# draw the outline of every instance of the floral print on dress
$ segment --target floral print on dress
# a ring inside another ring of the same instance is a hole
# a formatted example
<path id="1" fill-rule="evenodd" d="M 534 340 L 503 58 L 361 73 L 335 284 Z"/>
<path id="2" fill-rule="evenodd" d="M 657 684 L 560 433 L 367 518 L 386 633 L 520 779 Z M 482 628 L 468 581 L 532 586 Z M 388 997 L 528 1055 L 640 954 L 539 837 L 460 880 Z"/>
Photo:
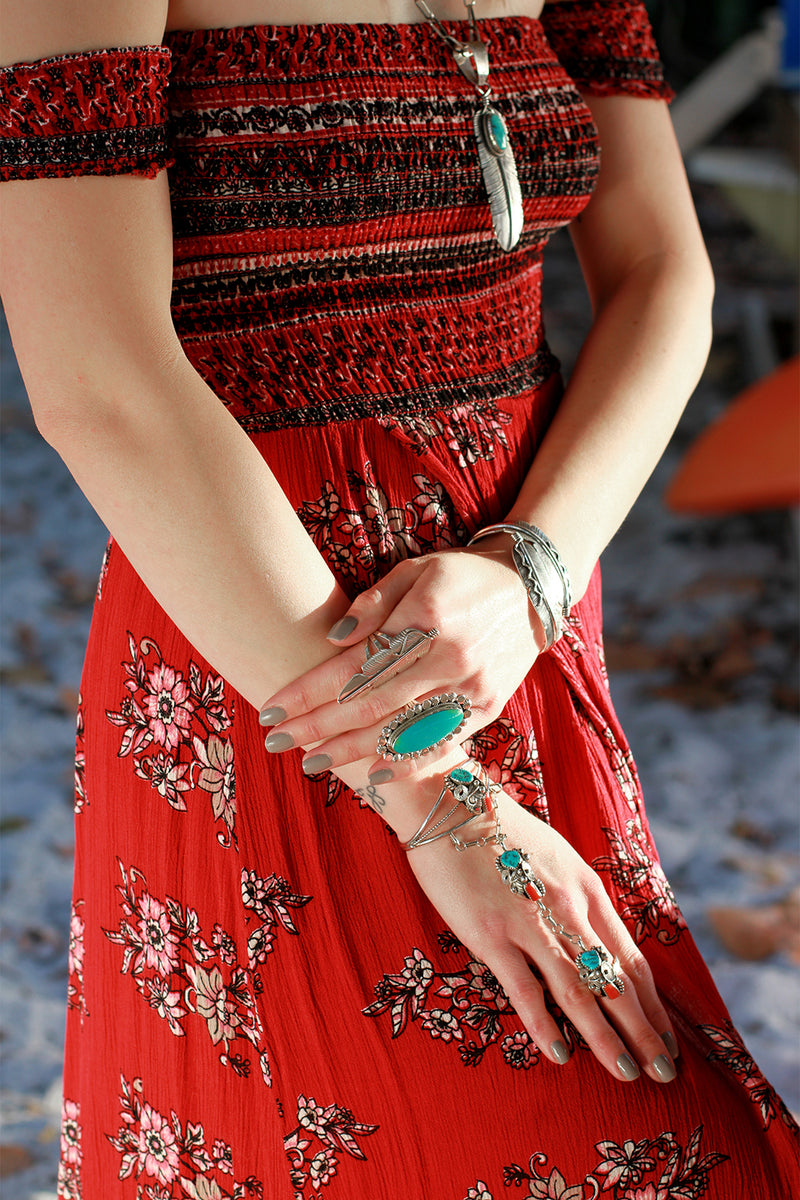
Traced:
<path id="1" fill-rule="evenodd" d="M 603 828 L 612 852 L 610 856 L 594 859 L 591 864 L 595 872 L 608 874 L 617 891 L 619 898 L 617 909 L 622 919 L 633 925 L 632 934 L 638 945 L 652 933 L 662 945 L 673 945 L 687 927 L 676 901 L 674 893 L 659 863 L 652 858 L 640 817 L 636 815 L 625 823 L 625 837 L 612 828 Z"/>
<path id="2" fill-rule="evenodd" d="M 83 977 L 84 969 L 84 936 L 85 924 L 81 910 L 84 905 L 84 899 L 76 899 L 71 907 L 71 912 L 68 954 L 68 971 L 67 1004 L 68 1009 L 78 1009 L 81 1015 L 81 1022 L 88 1013 L 85 1002 Z"/>
<path id="3" fill-rule="evenodd" d="M 224 825 L 216 837 L 225 848 L 235 843 L 236 789 L 233 744 L 221 735 L 232 725 L 233 708 L 226 708 L 223 679 L 209 671 L 205 676 L 194 661 L 190 662 L 187 676 L 164 661 L 159 646 L 152 638 L 143 637 L 137 646 L 134 636 L 128 632 L 131 661 L 124 662 L 126 697 L 122 700 L 119 711 L 105 710 L 108 721 L 124 730 L 117 757 L 131 757 L 137 777 L 144 780 L 177 811 L 187 811 L 184 794 L 194 788 L 210 794 L 213 817 Z"/>
<path id="4" fill-rule="evenodd" d="M 485 766 L 490 777 L 521 805 L 545 821 L 549 820 L 548 808 L 540 759 L 534 729 L 521 733 L 508 717 L 499 717 L 461 743 L 466 753 Z"/>
<path id="5" fill-rule="evenodd" d="M 123 882 L 118 887 L 123 915 L 117 929 L 104 931 L 109 940 L 125 948 L 120 972 L 132 975 L 139 993 L 178 1038 L 186 1035 L 185 1025 L 191 1014 L 203 1020 L 212 1044 L 220 1049 L 219 1062 L 242 1076 L 249 1076 L 252 1062 L 242 1051 L 251 1045 L 257 1053 L 259 1068 L 268 1087 L 271 1083 L 268 1059 L 263 1044 L 263 1031 L 255 996 L 264 986 L 257 968 L 272 950 L 277 927 L 298 934 L 287 909 L 307 904 L 311 898 L 294 894 L 285 880 L 273 875 L 263 880 L 253 872 L 242 871 L 243 904 L 254 911 L 259 922 L 248 940 L 248 966 L 238 963 L 234 938 L 217 923 L 212 930 L 211 944 L 204 938 L 196 911 L 168 896 L 162 899 L 151 894 L 144 874 L 132 865 L 128 870 L 119 862 Z"/>
<path id="6" fill-rule="evenodd" d="M 508 442 L 503 427 L 512 421 L 512 415 L 499 409 L 495 400 L 491 399 L 480 405 L 458 405 L 449 411 L 441 410 L 431 414 L 413 413 L 378 417 L 378 423 L 388 430 L 400 430 L 408 439 L 416 455 L 423 456 L 429 452 L 436 439 L 442 439 L 448 448 L 455 453 L 459 468 L 463 469 L 480 460 L 490 461 L 494 458 L 498 445 L 508 449 Z"/>
<path id="7" fill-rule="evenodd" d="M 82 1200 L 81 1172 L 82 1160 L 82 1129 L 80 1121 L 80 1105 L 76 1102 L 64 1097 L 62 1104 L 60 1143 L 60 1157 L 57 1182 L 57 1195 L 64 1200 Z"/>
<path id="8" fill-rule="evenodd" d="M 253 1176 L 237 1182 L 227 1177 L 233 1174 L 232 1148 L 222 1140 L 206 1134 L 202 1124 L 183 1119 L 173 1110 L 168 1118 L 143 1098 L 143 1080 L 137 1076 L 130 1081 L 121 1075 L 120 1118 L 122 1123 L 116 1134 L 105 1134 L 109 1142 L 120 1154 L 119 1179 L 135 1178 L 142 1181 L 137 1190 L 137 1196 L 147 1200 L 171 1200 L 186 1197 L 196 1200 L 243 1200 L 246 1196 L 264 1200 L 263 1183 Z"/>
<path id="9" fill-rule="evenodd" d="M 737 1076 L 749 1095 L 752 1102 L 759 1107 L 764 1129 L 768 1128 L 774 1118 L 779 1117 L 788 1128 L 797 1134 L 798 1126 L 789 1110 L 755 1063 L 738 1032 L 729 1020 L 721 1027 L 705 1024 L 696 1027 L 717 1046 L 706 1056 L 711 1061 L 717 1061 L 721 1063 Z"/>
<path id="10" fill-rule="evenodd" d="M 335 1104 L 323 1106 L 301 1094 L 297 1100 L 297 1125 L 293 1131 L 284 1137 L 284 1148 L 289 1160 L 295 1200 L 318 1193 L 332 1183 L 340 1165 L 339 1155 L 343 1152 L 352 1158 L 364 1161 L 367 1157 L 356 1139 L 374 1134 L 380 1126 L 358 1123 L 350 1111 Z"/>
<path id="11" fill-rule="evenodd" d="M 304 502 L 298 510 L 299 517 L 318 548 L 334 570 L 362 586 L 371 586 L 397 563 L 407 558 L 465 542 L 469 534 L 459 518 L 452 500 L 442 485 L 420 474 L 413 476 L 412 498 L 400 506 L 392 505 L 383 489 L 375 480 L 371 463 L 364 462 L 361 475 L 354 471 L 348 471 L 349 490 L 357 507 L 345 507 L 339 494 L 330 480 L 323 482 L 318 500 Z"/>
<path id="12" fill-rule="evenodd" d="M 548 1155 L 543 1152 L 532 1153 L 526 1169 L 514 1163 L 504 1168 L 503 1179 L 505 1187 L 528 1185 L 528 1191 L 521 1194 L 523 1200 L 594 1200 L 601 1192 L 612 1200 L 699 1200 L 708 1190 L 710 1172 L 729 1157 L 716 1151 L 700 1156 L 703 1124 L 694 1129 L 685 1148 L 677 1140 L 673 1131 L 664 1132 L 652 1139 L 630 1140 L 620 1144 L 610 1140 L 595 1143 L 598 1162 L 582 1181 L 568 1184 L 563 1174 L 554 1166 L 547 1171 Z"/>
<path id="13" fill-rule="evenodd" d="M 85 731 L 83 705 L 83 698 L 79 691 L 76 719 L 75 757 L 74 766 L 74 811 L 77 815 L 82 812 L 88 803 L 85 785 Z"/>
<path id="14" fill-rule="evenodd" d="M 402 972 L 384 975 L 374 989 L 377 1000 L 362 1010 L 364 1015 L 376 1018 L 389 1011 L 393 1038 L 399 1037 L 415 1021 L 432 1039 L 458 1046 L 458 1052 L 464 1066 L 478 1066 L 489 1047 L 498 1043 L 505 1063 L 511 1070 L 528 1070 L 540 1062 L 539 1050 L 525 1031 L 521 1029 L 515 1012 L 497 979 L 483 963 L 470 958 L 463 970 L 455 972 L 437 972 L 430 961 L 418 947 L 405 958 Z M 565 1043 L 575 1045 L 574 1031 L 558 1009 L 561 1020 L 553 1013 L 561 1028 Z M 446 949 L 465 950 L 452 934 L 444 934 Z"/>

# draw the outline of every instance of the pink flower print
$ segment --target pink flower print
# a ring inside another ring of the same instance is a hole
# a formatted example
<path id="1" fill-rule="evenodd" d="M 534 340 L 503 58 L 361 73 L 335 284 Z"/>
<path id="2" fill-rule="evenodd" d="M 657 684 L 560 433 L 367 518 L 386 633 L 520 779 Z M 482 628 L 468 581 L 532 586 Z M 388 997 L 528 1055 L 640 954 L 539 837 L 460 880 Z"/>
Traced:
<path id="1" fill-rule="evenodd" d="M 404 959 L 405 966 L 400 978 L 414 985 L 414 993 L 420 1000 L 424 1000 L 433 977 L 433 967 L 418 948 L 414 948 L 412 955 Z"/>
<path id="2" fill-rule="evenodd" d="M 477 1180 L 474 1187 L 470 1187 L 464 1200 L 493 1200 L 492 1196 L 487 1186 L 483 1181 Z"/>
<path id="3" fill-rule="evenodd" d="M 524 1031 L 519 1031 L 506 1036 L 501 1043 L 501 1048 L 505 1062 L 513 1068 L 518 1070 L 527 1069 L 534 1063 L 538 1061 L 538 1054 L 528 1033 Z"/>
<path id="4" fill-rule="evenodd" d="M 62 1106 L 61 1139 L 61 1158 L 62 1164 L 70 1164 L 80 1168 L 81 1160 L 81 1129 L 79 1121 L 80 1111 L 78 1103 L 65 1099 Z"/>
<path id="5" fill-rule="evenodd" d="M 201 967 L 187 964 L 186 970 L 192 981 L 196 996 L 196 1012 L 206 1020 L 210 1037 L 214 1045 L 222 1041 L 226 1043 L 237 1036 L 236 1031 L 241 1024 L 241 1019 L 236 1010 L 236 1006 L 223 982 L 219 969 L 215 968 L 207 972 Z"/>
<path id="6" fill-rule="evenodd" d="M 179 1156 L 175 1144 L 175 1134 L 166 1119 L 148 1104 L 144 1103 L 141 1110 L 139 1137 L 137 1152 L 139 1174 L 143 1170 L 163 1184 L 170 1183 L 176 1179 L 179 1166 Z"/>
<path id="7" fill-rule="evenodd" d="M 300 1126 L 320 1136 L 324 1135 L 330 1112 L 317 1104 L 314 1098 L 306 1099 L 302 1094 L 298 1098 L 297 1118 Z"/>
<path id="8" fill-rule="evenodd" d="M 219 923 L 215 923 L 212 933 L 212 943 L 217 949 L 217 953 L 221 961 L 229 965 L 233 965 L 236 960 L 236 947 L 232 937 Z"/>
<path id="9" fill-rule="evenodd" d="M 233 827 L 236 808 L 235 787 L 234 752 L 230 740 L 224 741 L 215 734 L 211 734 L 206 745 L 197 735 L 193 740 L 194 750 L 201 768 L 198 778 L 198 786 L 211 794 L 213 812 L 216 819 L 223 818 L 229 829 Z"/>
<path id="10" fill-rule="evenodd" d="M 247 944 L 248 950 L 248 965 L 252 968 L 265 962 L 267 955 L 271 952 L 274 939 L 274 934 L 267 924 L 262 924 L 249 935 Z"/>
<path id="11" fill-rule="evenodd" d="M 190 764 L 177 764 L 171 756 L 161 751 L 150 761 L 150 770 L 151 786 L 174 807 L 185 811 L 185 803 L 179 799 L 178 792 L 189 790 L 190 784 L 184 778 Z"/>
<path id="12" fill-rule="evenodd" d="M 445 1043 L 453 1039 L 460 1040 L 464 1037 L 458 1021 L 451 1013 L 444 1010 L 431 1010 L 422 1013 L 423 1027 L 428 1030 L 433 1038 L 441 1038 Z"/>
<path id="13" fill-rule="evenodd" d="M 470 991 L 478 994 L 480 1000 L 486 1002 L 495 1004 L 498 1009 L 504 1009 L 508 1004 L 508 999 L 497 979 L 486 965 L 474 959 L 467 964 L 467 969 L 473 978 L 468 982 Z"/>
<path id="14" fill-rule="evenodd" d="M 212 1147 L 211 1156 L 214 1161 L 214 1165 L 216 1169 L 224 1173 L 232 1173 L 233 1169 L 232 1160 L 232 1151 L 231 1147 L 220 1139 L 215 1139 Z"/>
<path id="15" fill-rule="evenodd" d="M 633 1191 L 626 1192 L 621 1200 L 661 1200 L 654 1185 L 651 1183 L 642 1188 L 638 1188 Z"/>
<path id="16" fill-rule="evenodd" d="M 177 962 L 176 948 L 179 940 L 171 927 L 168 915 L 163 905 L 145 891 L 138 902 L 139 924 L 145 965 L 149 968 L 154 968 L 162 975 L 167 976 L 175 969 Z"/>
<path id="17" fill-rule="evenodd" d="M 193 706 L 189 696 L 189 686 L 180 672 L 163 664 L 150 670 L 147 680 L 147 692 L 143 700 L 142 709 L 150 719 L 149 725 L 154 741 L 164 746 L 166 750 L 174 750 L 182 740 L 187 740 Z"/>
<path id="18" fill-rule="evenodd" d="M 68 973 L 82 976 L 84 956 L 84 921 L 73 906 L 70 924 L 68 960 Z"/>
<path id="19" fill-rule="evenodd" d="M 321 1187 L 329 1183 L 336 1173 L 337 1161 L 331 1148 L 325 1147 L 315 1154 L 309 1164 L 309 1175 L 314 1189 L 318 1191 Z"/>
<path id="20" fill-rule="evenodd" d="M 162 1019 L 166 1019 L 173 1034 L 180 1036 L 184 1036 L 184 1031 L 180 1024 L 180 1018 L 186 1015 L 187 1010 L 180 1007 L 181 992 L 176 990 L 170 990 L 168 980 L 157 976 L 146 981 L 146 990 L 145 997 L 150 1006 L 155 1010 Z"/>

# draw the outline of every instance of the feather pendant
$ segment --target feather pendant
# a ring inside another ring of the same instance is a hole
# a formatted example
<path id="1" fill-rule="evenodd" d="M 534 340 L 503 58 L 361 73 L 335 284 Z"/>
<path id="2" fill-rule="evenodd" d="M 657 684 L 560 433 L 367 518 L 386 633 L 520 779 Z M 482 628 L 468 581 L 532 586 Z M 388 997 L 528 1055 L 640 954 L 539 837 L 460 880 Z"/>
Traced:
<path id="1" fill-rule="evenodd" d="M 524 221 L 521 191 L 514 157 L 506 124 L 501 114 L 486 102 L 474 115 L 473 124 L 481 169 L 488 197 L 491 216 L 496 240 L 505 251 L 511 250 L 519 241 Z"/>

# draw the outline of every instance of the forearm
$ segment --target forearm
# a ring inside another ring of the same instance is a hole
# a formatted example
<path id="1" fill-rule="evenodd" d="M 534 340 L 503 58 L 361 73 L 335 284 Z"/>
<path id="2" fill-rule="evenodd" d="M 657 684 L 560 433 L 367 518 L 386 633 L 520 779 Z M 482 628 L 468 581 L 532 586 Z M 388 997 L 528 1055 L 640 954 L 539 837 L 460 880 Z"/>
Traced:
<path id="1" fill-rule="evenodd" d="M 575 600 L 584 593 L 596 559 L 619 527 L 660 457 L 704 366 L 710 342 L 711 279 L 700 260 L 696 265 L 666 256 L 649 259 L 632 271 L 598 311 L 562 401 L 508 517 L 536 523 L 552 538 L 570 572 Z"/>

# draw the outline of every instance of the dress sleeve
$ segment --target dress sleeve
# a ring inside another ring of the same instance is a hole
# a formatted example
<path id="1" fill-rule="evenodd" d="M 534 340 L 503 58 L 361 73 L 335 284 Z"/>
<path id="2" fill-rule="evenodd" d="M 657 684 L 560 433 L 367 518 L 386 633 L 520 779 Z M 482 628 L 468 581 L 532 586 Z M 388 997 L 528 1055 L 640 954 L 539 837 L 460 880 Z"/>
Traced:
<path id="1" fill-rule="evenodd" d="M 546 35 L 555 54 L 578 88 L 593 95 L 625 94 L 647 98 L 671 100 L 675 92 L 664 82 L 663 69 L 644 3 L 640 0 L 546 0 L 541 20 Z"/>
<path id="2" fill-rule="evenodd" d="M 130 173 L 152 177 L 172 162 L 168 144 L 166 91 L 171 55 L 165 47 L 145 46 L 62 55 L 27 64 L 17 64 L 0 69 L 0 180 L 87 175 L 112 175 Z"/>

